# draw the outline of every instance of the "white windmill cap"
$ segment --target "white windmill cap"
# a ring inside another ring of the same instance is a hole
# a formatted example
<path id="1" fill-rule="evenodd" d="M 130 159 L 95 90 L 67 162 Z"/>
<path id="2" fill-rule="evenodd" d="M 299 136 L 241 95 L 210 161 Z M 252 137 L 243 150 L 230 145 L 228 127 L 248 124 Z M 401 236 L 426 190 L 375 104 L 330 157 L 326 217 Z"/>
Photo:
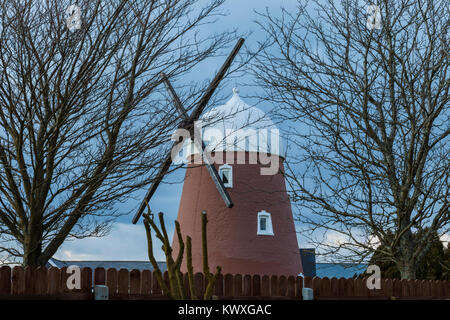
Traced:
<path id="1" fill-rule="evenodd" d="M 233 95 L 225 104 L 211 109 L 201 117 L 201 123 L 203 136 L 203 140 L 210 151 L 241 151 L 267 153 L 284 157 L 284 153 L 283 142 L 278 128 L 266 113 L 257 107 L 248 105 L 240 98 L 238 89 L 233 87 Z M 194 147 L 194 153 L 199 153 Z"/>

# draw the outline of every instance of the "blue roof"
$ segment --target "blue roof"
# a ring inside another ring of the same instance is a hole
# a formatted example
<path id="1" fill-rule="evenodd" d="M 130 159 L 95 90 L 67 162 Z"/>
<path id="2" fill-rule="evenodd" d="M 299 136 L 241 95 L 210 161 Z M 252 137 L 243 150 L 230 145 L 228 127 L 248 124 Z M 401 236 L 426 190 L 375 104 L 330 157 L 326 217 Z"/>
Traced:
<path id="1" fill-rule="evenodd" d="M 87 267 L 93 270 L 98 267 L 102 267 L 106 269 L 111 268 L 118 269 L 127 269 L 130 271 L 134 269 L 141 270 L 153 270 L 152 264 L 148 261 L 63 261 L 52 258 L 47 264 L 47 268 L 52 266 L 60 268 L 75 265 L 81 268 Z M 326 277 L 330 278 L 334 277 L 339 278 L 352 278 L 355 273 L 358 275 L 366 270 L 367 264 L 332 263 L 316 263 L 315 266 L 316 276 L 321 278 Z M 159 261 L 158 266 L 162 272 L 166 271 L 166 263 L 163 261 Z M 308 268 L 314 268 L 312 260 Z M 308 258 L 314 259 L 314 256 Z M 304 274 L 310 276 L 309 274 Z"/>
<path id="2" fill-rule="evenodd" d="M 77 266 L 81 268 L 87 267 L 93 269 L 100 267 L 106 268 L 104 269 L 113 268 L 118 270 L 121 269 L 127 269 L 130 271 L 134 269 L 141 270 L 153 270 L 152 264 L 148 261 L 63 261 L 52 258 L 47 264 L 47 268 L 53 266 L 58 268 L 67 267 L 73 265 Z M 166 263 L 162 261 L 157 262 L 160 269 L 163 273 L 166 269 Z"/>
<path id="3" fill-rule="evenodd" d="M 334 277 L 339 278 L 352 278 L 355 274 L 358 275 L 365 271 L 368 265 L 366 264 L 362 264 L 340 263 L 316 263 L 316 276 L 322 278 L 326 277 L 330 278 Z"/>

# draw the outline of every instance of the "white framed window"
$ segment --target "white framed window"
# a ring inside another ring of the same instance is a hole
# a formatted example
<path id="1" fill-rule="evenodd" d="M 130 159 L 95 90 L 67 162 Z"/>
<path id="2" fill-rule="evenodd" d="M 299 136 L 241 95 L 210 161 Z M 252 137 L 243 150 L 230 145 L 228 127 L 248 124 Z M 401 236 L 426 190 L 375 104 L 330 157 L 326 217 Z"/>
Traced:
<path id="1" fill-rule="evenodd" d="M 273 230 L 271 218 L 271 214 L 263 210 L 259 212 L 258 211 L 257 222 L 257 235 L 274 235 Z"/>
<path id="2" fill-rule="evenodd" d="M 220 166 L 218 171 L 219 175 L 223 182 L 224 186 L 228 188 L 232 188 L 233 184 L 233 180 L 232 169 L 231 165 L 225 164 L 221 166 Z"/>

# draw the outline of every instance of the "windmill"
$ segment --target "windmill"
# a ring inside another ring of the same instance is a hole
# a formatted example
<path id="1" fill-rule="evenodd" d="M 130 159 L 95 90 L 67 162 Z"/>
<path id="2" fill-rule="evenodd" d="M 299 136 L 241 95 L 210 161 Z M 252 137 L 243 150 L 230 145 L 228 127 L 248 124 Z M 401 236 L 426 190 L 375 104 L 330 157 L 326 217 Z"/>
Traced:
<path id="1" fill-rule="evenodd" d="M 232 62 L 244 43 L 244 39 L 240 38 L 222 66 L 214 78 L 209 85 L 204 94 L 190 115 L 187 114 L 186 110 L 182 105 L 180 100 L 167 77 L 163 72 L 161 75 L 162 79 L 171 97 L 176 108 L 182 119 L 180 123 L 179 127 L 194 133 L 199 130 L 195 127 L 194 122 L 198 120 L 220 82 L 231 65 Z M 146 207 L 146 203 L 148 203 L 169 169 L 172 162 L 170 150 L 163 163 L 163 164 L 134 217 L 131 223 L 136 224 L 141 216 Z M 214 165 L 207 152 L 202 152 L 202 159 L 220 195 L 228 208 L 233 207 L 233 203 Z M 205 151 L 205 144 L 201 141 L 197 141 L 197 139 L 193 139 L 194 143 L 198 150 Z M 179 143 L 175 142 L 174 146 Z"/>

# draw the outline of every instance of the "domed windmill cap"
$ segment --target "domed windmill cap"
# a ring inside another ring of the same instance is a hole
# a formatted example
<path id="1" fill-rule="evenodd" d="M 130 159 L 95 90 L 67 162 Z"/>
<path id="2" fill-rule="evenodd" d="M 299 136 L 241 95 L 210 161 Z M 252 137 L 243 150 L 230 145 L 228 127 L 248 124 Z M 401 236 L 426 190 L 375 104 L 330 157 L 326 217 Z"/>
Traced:
<path id="1" fill-rule="evenodd" d="M 278 128 L 266 113 L 254 106 L 251 106 L 244 102 L 239 95 L 239 89 L 235 86 L 232 90 L 233 94 L 231 98 L 223 105 L 211 109 L 201 117 L 203 130 L 203 139 L 205 143 L 210 151 L 240 151 L 269 153 L 284 157 L 283 142 Z"/>

